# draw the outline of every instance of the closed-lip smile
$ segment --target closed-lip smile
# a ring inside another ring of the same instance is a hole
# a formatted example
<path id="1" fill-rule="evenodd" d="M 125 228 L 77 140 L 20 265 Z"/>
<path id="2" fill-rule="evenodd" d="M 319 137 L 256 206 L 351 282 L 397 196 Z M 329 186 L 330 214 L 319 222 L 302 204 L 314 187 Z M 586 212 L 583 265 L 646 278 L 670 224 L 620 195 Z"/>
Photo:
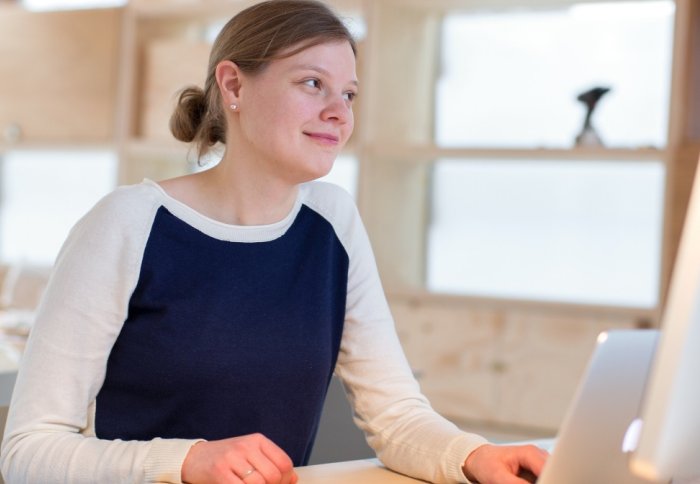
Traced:
<path id="1" fill-rule="evenodd" d="M 339 137 L 332 134 L 320 132 L 306 132 L 305 130 L 304 134 L 316 140 L 324 143 L 333 144 L 337 144 L 339 141 Z"/>

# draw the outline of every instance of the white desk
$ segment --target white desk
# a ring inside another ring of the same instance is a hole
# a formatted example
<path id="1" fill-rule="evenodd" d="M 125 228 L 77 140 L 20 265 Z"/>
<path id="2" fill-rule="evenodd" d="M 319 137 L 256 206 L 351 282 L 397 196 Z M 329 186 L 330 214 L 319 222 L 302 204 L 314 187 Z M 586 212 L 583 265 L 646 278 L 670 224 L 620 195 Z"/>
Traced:
<path id="1" fill-rule="evenodd" d="M 413 484 L 426 482 L 396 473 L 387 469 L 376 459 L 360 460 L 310 466 L 297 468 L 296 471 L 299 478 L 299 484 Z M 686 480 L 675 480 L 670 484 L 700 484 L 700 477 Z"/>
<path id="2" fill-rule="evenodd" d="M 323 464 L 301 467 L 296 469 L 300 484 L 383 484 L 409 484 L 424 483 L 424 481 L 411 478 L 386 469 L 376 458 L 327 464 Z"/>

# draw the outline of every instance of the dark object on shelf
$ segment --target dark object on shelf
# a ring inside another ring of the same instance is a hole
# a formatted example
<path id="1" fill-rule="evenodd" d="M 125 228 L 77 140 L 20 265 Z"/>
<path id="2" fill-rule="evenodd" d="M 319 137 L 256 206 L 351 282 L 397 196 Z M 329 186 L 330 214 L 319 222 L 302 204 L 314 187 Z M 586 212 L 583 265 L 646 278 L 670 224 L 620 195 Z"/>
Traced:
<path id="1" fill-rule="evenodd" d="M 587 112 L 581 132 L 576 137 L 576 146 L 603 146 L 602 140 L 592 125 L 591 119 L 596 105 L 605 94 L 610 91 L 610 88 L 604 87 L 595 87 L 580 94 L 576 99 L 580 101 L 586 106 Z"/>

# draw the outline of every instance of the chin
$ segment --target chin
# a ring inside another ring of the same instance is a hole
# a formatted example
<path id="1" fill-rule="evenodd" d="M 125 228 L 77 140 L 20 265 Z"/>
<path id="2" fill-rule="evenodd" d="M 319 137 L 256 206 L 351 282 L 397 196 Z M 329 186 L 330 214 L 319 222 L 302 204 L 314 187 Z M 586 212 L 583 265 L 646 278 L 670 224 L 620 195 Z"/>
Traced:
<path id="1" fill-rule="evenodd" d="M 326 176 L 328 173 L 326 172 L 324 173 L 309 174 L 301 183 L 304 183 L 319 180 Z"/>
<path id="2" fill-rule="evenodd" d="M 327 160 L 321 160 L 314 164 L 307 173 L 310 180 L 313 180 L 321 178 L 329 174 L 333 166 L 335 160 L 335 156 L 331 159 Z"/>
<path id="3" fill-rule="evenodd" d="M 294 174 L 293 179 L 289 181 L 295 184 L 300 184 L 309 182 L 320 179 L 327 175 L 330 171 L 330 166 L 328 169 L 320 170 L 312 170 L 300 171 Z"/>

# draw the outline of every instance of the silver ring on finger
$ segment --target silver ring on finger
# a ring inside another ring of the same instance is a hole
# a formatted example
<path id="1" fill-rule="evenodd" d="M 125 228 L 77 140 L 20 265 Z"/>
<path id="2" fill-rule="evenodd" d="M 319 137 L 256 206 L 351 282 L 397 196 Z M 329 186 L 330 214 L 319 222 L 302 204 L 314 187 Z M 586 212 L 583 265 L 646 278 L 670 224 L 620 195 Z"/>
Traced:
<path id="1" fill-rule="evenodd" d="M 242 476 L 239 477 L 243 480 L 244 480 L 251 475 L 256 472 L 256 468 L 252 467 L 240 475 Z"/>

